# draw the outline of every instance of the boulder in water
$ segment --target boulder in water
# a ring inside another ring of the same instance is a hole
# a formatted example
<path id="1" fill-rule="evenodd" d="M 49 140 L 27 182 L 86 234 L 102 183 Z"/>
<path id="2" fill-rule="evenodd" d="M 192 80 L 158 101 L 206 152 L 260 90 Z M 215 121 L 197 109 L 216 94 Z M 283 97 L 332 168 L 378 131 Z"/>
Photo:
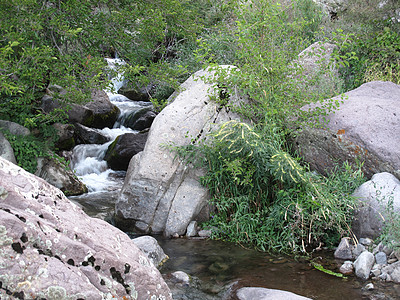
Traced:
<path id="1" fill-rule="evenodd" d="M 169 289 L 159 272 L 148 259 L 144 253 L 140 251 L 127 235 L 104 221 L 87 216 L 82 210 L 67 199 L 60 190 L 50 185 L 43 180 L 0 158 L 0 242 L 1 246 L 0 259 L 2 263 L 0 271 L 2 295 L 10 295 L 9 299 L 99 299 L 172 299 Z"/>
<path id="2" fill-rule="evenodd" d="M 127 170 L 130 161 L 132 157 L 136 154 L 140 152 L 144 149 L 148 135 L 148 132 L 142 133 L 126 133 L 117 137 L 114 141 L 108 148 L 104 158 L 107 162 L 109 167 L 115 170 Z"/>

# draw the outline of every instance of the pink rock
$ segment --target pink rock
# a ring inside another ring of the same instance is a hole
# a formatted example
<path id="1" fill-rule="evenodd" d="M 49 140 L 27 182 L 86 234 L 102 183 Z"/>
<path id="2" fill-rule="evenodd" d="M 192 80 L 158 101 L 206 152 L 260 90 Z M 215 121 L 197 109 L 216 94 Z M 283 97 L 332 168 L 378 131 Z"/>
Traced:
<path id="1" fill-rule="evenodd" d="M 60 190 L 0 157 L 0 279 L 2 286 L 1 296 L 6 290 L 16 298 L 23 296 L 30 299 L 63 299 L 67 297 L 73 299 L 106 299 L 110 298 L 125 299 L 149 299 L 153 296 L 157 299 L 172 299 L 170 291 L 159 272 L 149 261 L 145 254 L 140 251 L 126 234 L 102 220 L 89 217 L 77 206 L 68 200 Z"/>

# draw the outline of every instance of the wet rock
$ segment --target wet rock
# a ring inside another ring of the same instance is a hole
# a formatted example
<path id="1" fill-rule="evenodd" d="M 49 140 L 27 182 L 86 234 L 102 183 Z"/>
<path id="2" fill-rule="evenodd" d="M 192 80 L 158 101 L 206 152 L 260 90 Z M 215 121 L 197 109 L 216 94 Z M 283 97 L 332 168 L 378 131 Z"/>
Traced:
<path id="1" fill-rule="evenodd" d="M 387 215 L 387 211 L 386 211 L 389 200 L 393 201 L 393 207 L 394 211 L 400 211 L 400 182 L 396 177 L 389 173 L 384 172 L 376 174 L 368 181 L 361 185 L 353 194 L 353 196 L 358 198 L 359 204 L 355 213 L 355 220 L 353 221 L 352 228 L 353 232 L 358 236 L 367 236 L 373 238 L 375 238 L 379 236 L 382 230 L 384 217 L 385 219 Z"/>
<path id="2" fill-rule="evenodd" d="M 258 299 L 261 300 L 265 299 L 284 300 L 305 300 L 310 298 L 305 297 L 289 292 L 280 290 L 263 288 L 253 287 L 242 287 L 237 292 L 237 296 L 239 300 L 254 300 Z"/>
<path id="3" fill-rule="evenodd" d="M 91 90 L 91 100 L 84 105 L 73 104 L 68 104 L 61 100 L 53 97 L 68 97 L 68 92 L 59 86 L 53 85 L 48 87 L 48 93 L 42 99 L 41 108 L 46 112 L 50 112 L 56 109 L 67 109 L 68 118 L 70 123 L 79 123 L 86 126 L 96 128 L 112 127 L 117 119 L 120 112 L 117 106 L 113 105 L 104 91 L 100 90 Z"/>
<path id="4" fill-rule="evenodd" d="M 17 164 L 13 149 L 10 143 L 9 142 L 1 132 L 0 133 L 0 157 L 1 157 L 15 164 Z"/>
<path id="5" fill-rule="evenodd" d="M 26 136 L 30 134 L 30 130 L 27 128 L 17 123 L 9 121 L 1 120 L 0 121 L 0 128 L 1 128 L 8 131 L 12 134 L 15 135 L 19 135 Z"/>
<path id="6" fill-rule="evenodd" d="M 78 144 L 103 144 L 107 142 L 108 142 L 109 138 L 104 135 L 97 129 L 87 127 L 81 124 L 77 123 L 76 125 L 75 123 L 75 132 L 76 140 Z"/>
<path id="7" fill-rule="evenodd" d="M 67 195 L 77 195 L 85 193 L 88 191 L 86 186 L 81 182 L 73 172 L 54 157 L 51 158 L 47 157 L 41 157 L 37 159 L 38 166 L 35 175 L 45 180 L 50 184 L 58 188 L 62 191 Z"/>
<path id="8" fill-rule="evenodd" d="M 344 239 L 343 237 L 339 245 L 335 251 L 334 253 L 334 257 L 338 259 L 342 259 L 344 260 L 351 259 L 353 258 L 352 251 L 353 246 L 352 246 L 350 238 L 346 237 Z"/>
<path id="9" fill-rule="evenodd" d="M 109 167 L 115 170 L 127 170 L 131 159 L 135 155 L 143 150 L 147 141 L 148 133 L 146 132 L 144 133 L 126 133 L 117 137 L 114 141 L 108 148 L 104 158 L 107 162 Z"/>
<path id="10" fill-rule="evenodd" d="M 118 90 L 118 94 L 124 95 L 126 97 L 133 101 L 149 101 L 149 96 L 150 94 L 154 89 L 153 85 L 149 85 L 141 87 L 137 84 L 129 82 L 130 83 L 126 83 Z"/>
<path id="11" fill-rule="evenodd" d="M 390 82 L 373 81 L 362 85 L 356 89 L 330 100 L 343 102 L 336 111 L 326 115 L 327 125 L 323 128 L 314 128 L 304 127 L 296 133 L 293 145 L 299 152 L 303 159 L 309 163 L 311 168 L 321 174 L 325 175 L 344 162 L 357 166 L 357 162 L 363 161 L 362 170 L 367 178 L 381 172 L 388 172 L 400 178 L 400 135 L 393 135 L 394 128 L 399 128 L 400 124 L 400 104 L 400 86 Z M 321 103 L 304 106 L 304 110 L 319 108 Z M 367 234 L 362 237 L 369 237 Z"/>
<path id="12" fill-rule="evenodd" d="M 353 273 L 354 268 L 353 263 L 352 261 L 345 261 L 341 266 L 339 269 L 340 272 L 345 275 L 349 275 Z"/>
<path id="13" fill-rule="evenodd" d="M 191 221 L 188 226 L 186 232 L 186 237 L 192 237 L 197 235 L 197 222 L 195 221 Z"/>
<path id="14" fill-rule="evenodd" d="M 377 252 L 379 253 L 375 254 L 375 259 L 376 263 L 382 265 L 386 265 L 387 263 L 387 257 L 385 253 L 383 252 Z"/>
<path id="15" fill-rule="evenodd" d="M 163 263 L 167 260 L 168 260 L 168 257 L 158 243 L 156 239 L 150 236 L 142 236 L 132 240 L 135 245 L 143 252 L 146 254 L 149 259 L 157 268 L 162 266 Z"/>
<path id="16" fill-rule="evenodd" d="M 156 116 L 156 112 L 152 111 L 152 106 L 148 106 L 148 107 L 141 108 L 133 112 L 124 120 L 123 125 L 132 129 L 140 131 L 150 127 L 154 120 Z"/>
<path id="17" fill-rule="evenodd" d="M 74 126 L 70 124 L 66 124 L 56 123 L 52 125 L 55 130 L 56 130 L 57 134 L 58 137 L 56 142 L 55 145 L 59 150 L 70 150 L 75 146 L 74 131 Z"/>
<path id="18" fill-rule="evenodd" d="M 189 166 L 175 158 L 176 154 L 164 146 L 172 143 L 176 146 L 182 146 L 203 139 L 207 133 L 221 124 L 232 119 L 240 120 L 240 117 L 226 106 L 221 106 L 210 99 L 210 95 L 217 92 L 212 85 L 203 81 L 202 76 L 212 76 L 212 72 L 203 70 L 196 73 L 181 85 L 181 92 L 174 95 L 169 99 L 169 104 L 155 119 L 151 127 L 144 151 L 134 156 L 131 161 L 123 188 L 116 204 L 116 224 L 119 226 L 129 220 L 133 226 L 132 230 L 138 230 L 136 223 L 141 222 L 147 224 L 147 230 L 157 233 L 163 232 L 165 236 L 169 237 L 175 234 L 183 235 L 192 220 L 202 221 L 197 218 L 209 209 L 208 202 L 210 196 L 207 189 L 199 183 L 199 178 L 204 174 L 205 170 Z M 228 100 L 229 104 L 240 104 L 244 101 L 235 92 Z M 233 68 L 231 65 L 224 68 Z"/>
<path id="19" fill-rule="evenodd" d="M 374 287 L 373 283 L 367 283 L 369 284 L 365 285 L 364 289 L 367 290 L 373 290 L 374 288 Z"/>
<path id="20" fill-rule="evenodd" d="M 374 264 L 375 259 L 373 254 L 372 253 L 368 251 L 364 251 L 364 252 L 360 254 L 360 255 L 354 263 L 355 272 L 356 276 L 364 280 L 368 279 L 370 275 L 370 272 Z"/>
<path id="21" fill-rule="evenodd" d="M 184 284 L 189 285 L 190 283 L 190 276 L 184 272 L 182 271 L 178 271 L 171 273 L 172 278 L 176 281 Z"/>
<path id="22" fill-rule="evenodd" d="M 171 299 L 170 292 L 159 272 L 136 246 L 127 235 L 104 221 L 87 216 L 82 210 L 67 199 L 60 190 L 0 157 L 0 187 L 2 187 L 0 207 L 0 243 L 1 247 L 0 258 L 2 265 L 0 272 L 2 291 L 8 291 L 14 295 L 21 294 L 30 299 L 91 299 L 95 300 L 117 298 L 149 299 L 153 296 L 157 298 Z"/>

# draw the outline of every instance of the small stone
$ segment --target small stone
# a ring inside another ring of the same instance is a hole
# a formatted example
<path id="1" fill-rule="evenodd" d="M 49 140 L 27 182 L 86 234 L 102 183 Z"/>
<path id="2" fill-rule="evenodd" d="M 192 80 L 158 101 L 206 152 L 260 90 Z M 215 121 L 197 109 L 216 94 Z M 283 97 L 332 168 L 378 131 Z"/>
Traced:
<path id="1" fill-rule="evenodd" d="M 375 259 L 374 255 L 371 252 L 367 251 L 362 252 L 360 255 L 354 263 L 355 270 L 356 276 L 364 280 L 368 279 L 370 275 L 370 272 L 374 263 Z"/>
<path id="2" fill-rule="evenodd" d="M 177 271 L 172 273 L 171 272 L 171 276 L 177 281 L 182 283 L 186 285 L 189 285 L 190 281 L 190 276 L 186 273 L 182 271 Z"/>
<path id="3" fill-rule="evenodd" d="M 346 260 L 354 258 L 353 257 L 352 252 L 352 248 L 351 241 L 349 237 L 345 237 L 344 239 L 343 237 L 339 245 L 335 251 L 334 256 L 335 258 L 340 259 Z"/>
<path id="4" fill-rule="evenodd" d="M 360 238 L 359 241 L 359 243 L 365 246 L 371 246 L 369 245 L 373 244 L 373 240 L 372 240 L 369 238 Z"/>
<path id="5" fill-rule="evenodd" d="M 349 275 L 353 273 L 354 265 L 353 267 L 353 262 L 349 261 L 345 261 L 342 265 L 339 270 L 342 274 L 347 275 Z"/>
<path id="6" fill-rule="evenodd" d="M 389 247 L 385 245 L 386 246 L 384 246 L 382 251 L 388 256 L 392 253 L 392 249 Z"/>
<path id="7" fill-rule="evenodd" d="M 363 245 L 360 243 L 358 243 L 356 247 L 352 250 L 353 257 L 356 259 L 362 252 L 366 250 L 364 245 Z"/>
<path id="8" fill-rule="evenodd" d="M 174 238 L 179 238 L 179 234 L 177 233 L 175 233 L 171 236 Z"/>
<path id="9" fill-rule="evenodd" d="M 380 276 L 382 272 L 380 271 L 382 270 L 378 269 L 373 268 L 371 271 L 371 273 L 372 273 L 374 277 L 376 277 Z"/>
<path id="10" fill-rule="evenodd" d="M 200 237 L 204 237 L 208 238 L 211 237 L 211 230 L 200 230 L 198 233 L 198 234 Z"/>
<path id="11" fill-rule="evenodd" d="M 388 259 L 387 263 L 390 264 L 392 264 L 398 261 L 397 258 L 390 258 L 392 259 Z"/>
<path id="12" fill-rule="evenodd" d="M 369 284 L 365 285 L 364 289 L 365 287 L 365 290 L 373 290 L 374 288 L 374 287 L 373 283 L 367 283 Z"/>
<path id="13" fill-rule="evenodd" d="M 385 253 L 383 252 L 378 252 L 375 256 L 376 263 L 382 265 L 386 265 L 387 263 L 387 257 Z"/>
<path id="14" fill-rule="evenodd" d="M 188 226 L 187 229 L 186 233 L 186 237 L 192 237 L 197 235 L 197 222 L 195 221 L 191 221 Z"/>
<path id="15" fill-rule="evenodd" d="M 382 243 L 380 242 L 373 250 L 373 252 L 372 252 L 374 255 L 378 253 L 378 252 L 382 252 L 382 251 L 384 247 Z"/>

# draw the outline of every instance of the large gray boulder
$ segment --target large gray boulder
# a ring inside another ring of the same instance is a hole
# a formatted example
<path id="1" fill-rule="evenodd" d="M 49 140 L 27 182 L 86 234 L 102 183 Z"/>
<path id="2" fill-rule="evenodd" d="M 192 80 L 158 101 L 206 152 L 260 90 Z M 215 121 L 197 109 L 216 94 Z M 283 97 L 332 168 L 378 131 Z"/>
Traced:
<path id="1" fill-rule="evenodd" d="M 329 113 L 326 117 L 328 122 L 324 128 L 305 127 L 298 131 L 294 141 L 294 145 L 304 159 L 310 164 L 311 168 L 325 175 L 332 170 L 337 163 L 341 164 L 346 161 L 354 165 L 358 162 L 364 162 L 362 168 L 365 175 L 369 178 L 375 173 L 388 172 L 400 178 L 400 123 L 400 86 L 390 82 L 377 81 L 364 84 L 356 89 L 334 98 L 333 101 L 343 101 L 335 112 Z M 303 110 L 314 109 L 322 104 L 304 106 Z"/>
<path id="2" fill-rule="evenodd" d="M 171 96 L 169 105 L 156 117 L 150 130 L 144 150 L 133 157 L 130 163 L 124 185 L 116 204 L 116 217 L 118 225 L 143 232 L 164 233 L 165 237 L 176 234 L 183 235 L 189 223 L 208 208 L 209 192 L 199 182 L 199 177 L 204 174 L 204 170 L 196 169 L 175 158 L 176 154 L 164 146 L 171 144 L 178 146 L 186 145 L 202 138 L 217 125 L 233 119 L 239 119 L 238 115 L 231 112 L 227 105 L 221 105 L 211 100 L 210 95 L 218 94 L 211 84 L 203 81 L 202 77 L 211 77 L 213 72 L 202 70 L 197 72 L 180 87 L 181 92 Z M 230 104 L 238 104 L 242 101 L 236 93 L 227 99 Z"/>
<path id="3" fill-rule="evenodd" d="M 13 149 L 11 145 L 4 135 L 0 131 L 0 157 L 2 157 L 7 160 L 15 164 L 17 163 L 16 160 Z"/>
<path id="4" fill-rule="evenodd" d="M 0 259 L 1 263 L 0 274 L 2 293 L 2 299 L 92 299 L 171 299 L 170 291 L 159 272 L 150 262 L 144 253 L 140 251 L 126 234 L 102 220 L 89 217 L 77 206 L 68 200 L 60 190 L 50 185 L 43 180 L 0 158 Z"/>
<path id="5" fill-rule="evenodd" d="M 353 221 L 352 228 L 353 232 L 359 237 L 363 237 L 376 238 L 381 234 L 385 221 L 388 216 L 388 204 L 390 204 L 394 211 L 398 213 L 400 212 L 400 181 L 393 175 L 387 172 L 383 173 L 375 174 L 371 179 L 360 186 L 353 194 L 353 196 L 358 198 L 359 203 L 355 214 L 355 220 Z"/>
<path id="6" fill-rule="evenodd" d="M 35 175 L 43 179 L 52 185 L 60 189 L 64 194 L 69 195 L 78 195 L 88 192 L 87 188 L 77 177 L 74 173 L 63 164 L 55 157 L 39 157 L 37 160 L 37 169 Z"/>
<path id="7" fill-rule="evenodd" d="M 257 287 L 242 287 L 237 292 L 237 298 L 240 300 L 272 300 L 270 299 L 277 300 L 310 300 L 310 298 L 304 297 L 290 292 L 274 289 L 263 288 Z"/>

